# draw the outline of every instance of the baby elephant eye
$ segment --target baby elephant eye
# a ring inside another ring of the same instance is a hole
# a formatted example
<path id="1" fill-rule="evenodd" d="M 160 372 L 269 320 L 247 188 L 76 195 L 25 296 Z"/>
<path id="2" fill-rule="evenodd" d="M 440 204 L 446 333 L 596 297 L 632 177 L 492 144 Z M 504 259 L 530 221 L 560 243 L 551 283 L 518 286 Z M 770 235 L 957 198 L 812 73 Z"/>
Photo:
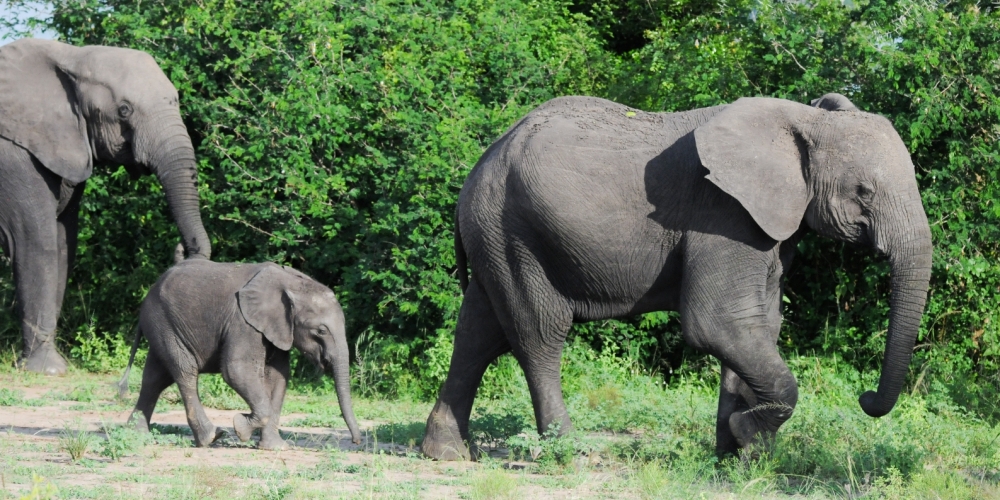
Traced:
<path id="1" fill-rule="evenodd" d="M 118 113 L 121 118 L 128 118 L 133 112 L 133 108 L 128 102 L 124 102 L 118 106 Z"/>

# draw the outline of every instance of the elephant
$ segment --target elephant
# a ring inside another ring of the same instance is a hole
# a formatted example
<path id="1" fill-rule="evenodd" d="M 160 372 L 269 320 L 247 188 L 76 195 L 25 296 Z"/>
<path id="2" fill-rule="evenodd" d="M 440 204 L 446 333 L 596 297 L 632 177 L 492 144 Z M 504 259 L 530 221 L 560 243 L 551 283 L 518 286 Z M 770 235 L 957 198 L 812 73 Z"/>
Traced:
<path id="1" fill-rule="evenodd" d="M 249 405 L 252 413 L 236 415 L 233 424 L 238 438 L 245 443 L 256 429 L 261 429 L 260 449 L 279 449 L 285 446 L 277 430 L 289 374 L 289 351 L 294 346 L 315 365 L 332 371 L 340 408 L 355 444 L 361 444 L 361 435 L 353 412 L 350 392 L 349 355 L 343 310 L 332 291 L 299 271 L 271 263 L 255 264 L 217 263 L 202 259 L 186 259 L 169 268 L 151 288 L 141 305 L 138 326 L 128 365 L 119 386 L 123 396 L 127 389 L 127 380 L 141 336 L 147 337 L 149 347 L 138 400 L 129 420 L 140 432 L 146 432 L 158 398 L 164 389 L 176 382 L 185 407 L 196 446 L 208 446 L 223 434 L 207 417 L 197 394 L 198 375 L 202 373 L 221 373 L 223 378 Z"/>
<path id="2" fill-rule="evenodd" d="M 810 105 L 768 97 L 741 98 L 729 104 L 675 113 L 648 113 L 606 100 L 588 97 L 558 97 L 531 111 L 488 148 L 465 180 L 456 207 L 455 251 L 462 296 L 449 371 L 428 420 L 421 451 L 429 457 L 448 461 L 474 458 L 468 447 L 470 409 L 485 370 L 496 357 L 511 351 L 525 373 L 539 433 L 567 433 L 572 427 L 561 393 L 560 360 L 571 324 L 664 310 L 679 311 L 683 337 L 689 345 L 721 361 L 721 384 L 716 426 L 716 451 L 720 456 L 768 449 L 779 427 L 790 418 L 798 399 L 797 382 L 776 348 L 781 321 L 782 284 L 801 236 L 807 231 L 872 249 L 888 258 L 891 268 L 889 326 L 878 390 L 865 392 L 858 402 L 870 417 L 886 415 L 894 406 L 905 380 L 928 289 L 932 250 L 930 232 L 909 152 L 888 119 L 858 110 L 844 95 L 827 95 Z"/>
<path id="3" fill-rule="evenodd" d="M 0 47 L 0 242 L 12 261 L 23 346 L 18 365 L 27 371 L 63 376 L 68 366 L 55 345 L 55 332 L 69 273 L 73 265 L 77 245 L 79 208 L 85 185 L 95 165 L 123 165 L 133 179 L 152 172 L 158 177 L 189 257 L 209 259 L 212 247 L 201 221 L 194 149 L 180 113 L 177 91 L 151 56 L 138 50 L 98 46 L 77 47 L 50 40 L 22 39 Z"/>

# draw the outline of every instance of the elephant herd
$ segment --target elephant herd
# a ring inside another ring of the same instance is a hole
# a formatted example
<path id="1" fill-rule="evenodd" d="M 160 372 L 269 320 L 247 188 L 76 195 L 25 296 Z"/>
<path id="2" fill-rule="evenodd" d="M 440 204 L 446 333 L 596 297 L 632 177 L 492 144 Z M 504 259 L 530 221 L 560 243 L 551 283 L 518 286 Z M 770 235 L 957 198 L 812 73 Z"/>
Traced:
<path id="1" fill-rule="evenodd" d="M 845 96 L 829 93 L 808 105 L 774 98 L 743 98 L 729 104 L 676 113 L 647 113 L 595 97 L 561 97 L 539 106 L 513 125 L 485 151 L 463 185 L 455 212 L 455 252 L 463 294 L 449 372 L 429 417 L 421 450 L 429 457 L 444 460 L 470 459 L 469 420 L 477 389 L 490 362 L 510 351 L 525 372 L 539 432 L 572 429 L 561 391 L 560 357 L 571 324 L 670 309 L 679 312 L 685 341 L 720 360 L 722 371 L 716 431 L 720 455 L 768 443 L 795 409 L 798 383 L 777 351 L 783 282 L 799 240 L 806 231 L 873 249 L 890 259 L 892 293 L 887 341 L 879 387 L 860 396 L 861 409 L 876 418 L 893 409 L 902 388 L 923 311 L 931 269 L 931 236 L 908 151 L 888 119 L 858 110 Z M 332 372 L 341 408 L 355 443 L 361 439 L 349 396 L 349 354 L 342 310 L 331 289 L 293 269 L 272 264 L 229 264 L 210 262 L 211 246 L 200 216 L 194 148 L 182 120 L 176 90 L 150 55 L 135 50 L 25 39 L 0 47 L 0 240 L 12 263 L 23 342 L 20 369 L 59 376 L 68 368 L 54 341 L 57 320 L 76 248 L 80 198 L 95 165 L 123 165 L 133 177 L 153 173 L 160 181 L 184 245 L 176 262 L 151 288 L 140 309 L 135 346 L 143 335 L 151 344 L 132 421 L 145 430 L 160 392 L 176 382 L 197 444 L 205 447 L 220 435 L 197 399 L 197 374 L 218 372 L 249 403 L 251 414 L 237 416 L 232 425 L 241 440 L 260 428 L 262 448 L 283 448 L 277 429 L 289 371 L 289 351 L 293 345 L 315 364 Z"/>

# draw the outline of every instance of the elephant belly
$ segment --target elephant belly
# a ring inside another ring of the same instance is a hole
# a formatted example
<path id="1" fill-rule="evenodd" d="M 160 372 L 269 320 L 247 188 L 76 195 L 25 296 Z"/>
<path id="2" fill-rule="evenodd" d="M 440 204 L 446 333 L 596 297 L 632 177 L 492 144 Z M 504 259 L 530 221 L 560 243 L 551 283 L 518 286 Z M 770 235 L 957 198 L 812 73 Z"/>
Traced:
<path id="1" fill-rule="evenodd" d="M 677 301 L 671 299 L 679 281 L 680 258 L 677 250 L 683 231 L 665 227 L 650 216 L 656 208 L 645 201 L 645 196 L 634 196 L 641 188 L 622 176 L 615 180 L 587 177 L 585 182 L 565 181 L 558 194 L 547 194 L 544 203 L 534 203 L 529 211 L 518 208 L 519 215 L 533 222 L 523 226 L 532 228 L 531 234 L 525 236 L 526 242 L 553 287 L 573 305 L 574 317 L 579 320 L 591 320 L 633 314 L 639 309 L 650 310 L 672 309 Z"/>

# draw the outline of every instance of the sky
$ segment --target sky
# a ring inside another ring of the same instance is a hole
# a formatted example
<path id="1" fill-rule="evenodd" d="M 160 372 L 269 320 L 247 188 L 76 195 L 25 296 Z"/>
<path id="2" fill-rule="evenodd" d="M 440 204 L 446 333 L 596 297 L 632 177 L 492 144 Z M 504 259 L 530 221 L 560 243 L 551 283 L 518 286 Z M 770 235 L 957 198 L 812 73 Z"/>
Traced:
<path id="1" fill-rule="evenodd" d="M 33 14 L 44 14 L 46 6 L 41 2 L 28 2 L 29 6 L 28 9 L 12 9 L 7 3 L 0 0 L 0 18 L 7 20 L 14 19 L 23 19 Z M 0 46 L 10 42 L 14 39 L 5 38 L 11 33 L 5 28 L 0 25 Z M 37 38 L 46 38 L 50 39 L 55 37 L 55 33 L 46 31 L 39 31 L 32 35 Z"/>

